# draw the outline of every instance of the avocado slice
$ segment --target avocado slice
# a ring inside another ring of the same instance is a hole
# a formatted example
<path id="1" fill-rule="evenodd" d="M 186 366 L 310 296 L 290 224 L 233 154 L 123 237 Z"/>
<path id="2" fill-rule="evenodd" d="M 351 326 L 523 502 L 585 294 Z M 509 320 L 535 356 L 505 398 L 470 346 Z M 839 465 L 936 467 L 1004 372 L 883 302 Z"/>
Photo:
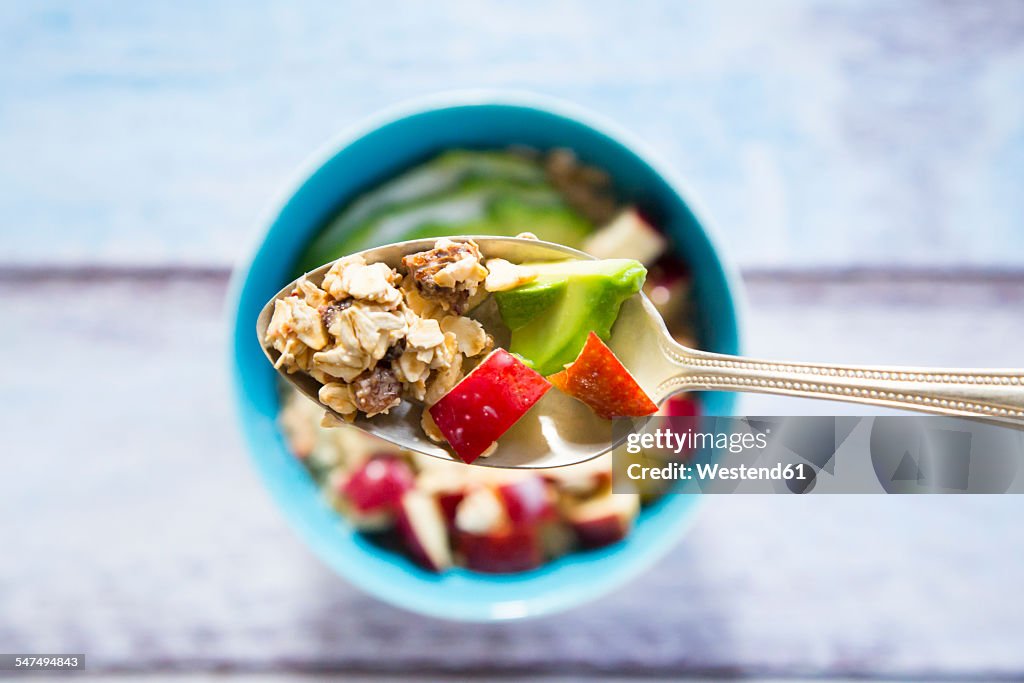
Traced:
<path id="1" fill-rule="evenodd" d="M 360 222 L 348 225 L 343 240 L 329 244 L 319 239 L 312 244 L 298 265 L 302 273 L 345 255 L 384 244 L 412 239 L 467 234 L 514 235 L 524 231 L 534 232 L 539 238 L 578 247 L 593 228 L 591 224 L 567 205 L 559 193 L 546 184 L 534 184 L 499 178 L 470 178 L 461 182 L 456 188 L 382 209 Z"/>
<path id="2" fill-rule="evenodd" d="M 517 195 L 496 197 L 488 208 L 487 214 L 479 219 L 460 224 L 446 223 L 434 223 L 421 226 L 401 239 L 435 238 L 443 236 L 473 235 L 514 236 L 525 231 L 532 232 L 540 239 L 578 248 L 592 229 L 591 225 L 571 208 L 558 204 L 535 204 Z"/>
<path id="3" fill-rule="evenodd" d="M 512 333 L 522 328 L 549 309 L 565 293 L 568 283 L 568 277 L 543 280 L 539 279 L 515 289 L 493 293 L 502 320 Z"/>
<path id="4" fill-rule="evenodd" d="M 309 270 L 330 260 L 349 239 L 354 231 L 373 217 L 392 210 L 399 205 L 450 192 L 468 180 L 479 179 L 493 179 L 528 185 L 546 185 L 545 171 L 537 161 L 510 152 L 494 150 L 465 150 L 457 149 L 445 152 L 364 193 L 346 206 L 320 233 L 307 248 L 299 263 L 302 270 Z"/>
<path id="5" fill-rule="evenodd" d="M 630 259 L 605 259 L 523 264 L 539 272 L 536 279 L 522 286 L 493 294 L 502 318 L 511 331 L 510 351 L 528 360 L 534 369 L 544 375 L 556 373 L 575 360 L 591 331 L 607 342 L 623 301 L 640 290 L 646 277 L 646 269 L 640 262 Z"/>

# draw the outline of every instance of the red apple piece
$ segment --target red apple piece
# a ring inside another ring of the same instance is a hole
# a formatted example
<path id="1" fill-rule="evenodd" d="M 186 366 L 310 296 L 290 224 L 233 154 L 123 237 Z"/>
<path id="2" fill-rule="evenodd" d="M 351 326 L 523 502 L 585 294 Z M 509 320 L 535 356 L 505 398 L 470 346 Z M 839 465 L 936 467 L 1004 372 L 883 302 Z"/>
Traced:
<path id="1" fill-rule="evenodd" d="M 461 465 L 454 463 L 443 463 L 452 467 L 446 467 L 426 470 L 418 475 L 416 485 L 417 489 L 434 496 L 439 504 L 449 530 L 454 528 L 457 507 L 465 497 L 466 479 L 461 469 Z"/>
<path id="2" fill-rule="evenodd" d="M 351 477 L 351 473 L 345 472 L 339 468 L 330 472 L 328 482 L 328 496 L 332 506 L 341 513 L 348 522 L 357 530 L 370 533 L 385 531 L 393 527 L 395 523 L 395 507 L 384 507 L 364 512 L 354 506 L 345 492 L 345 487 Z"/>
<path id="3" fill-rule="evenodd" d="M 587 404 L 599 416 L 606 419 L 617 417 L 638 417 L 657 413 L 657 407 L 619 360 L 595 333 L 591 331 L 583 348 L 575 361 L 564 370 L 546 378 L 557 388 Z"/>
<path id="4" fill-rule="evenodd" d="M 509 526 L 498 531 L 476 534 L 463 531 L 457 531 L 457 547 L 467 568 L 476 571 L 490 573 L 508 573 L 526 571 L 540 566 L 544 560 L 544 551 L 537 529 L 529 526 Z"/>
<path id="5" fill-rule="evenodd" d="M 456 548 L 465 566 L 475 571 L 491 573 L 505 573 L 523 571 L 537 567 L 544 561 L 543 543 L 535 525 L 517 525 L 512 523 L 502 498 L 492 486 L 481 486 L 470 491 L 458 507 L 455 532 Z"/>
<path id="6" fill-rule="evenodd" d="M 455 525 L 461 531 L 477 534 L 481 534 L 498 531 L 509 525 L 508 513 L 502 500 L 490 486 L 478 486 L 471 489 L 457 507 Z"/>
<path id="7" fill-rule="evenodd" d="M 375 455 L 368 459 L 354 471 L 341 486 L 341 490 L 352 508 L 361 513 L 366 514 L 395 509 L 405 492 L 414 487 L 415 476 L 409 464 L 403 459 L 389 455 Z"/>
<path id="8" fill-rule="evenodd" d="M 673 429 L 678 432 L 682 432 L 688 429 L 697 429 L 701 412 L 699 402 L 690 394 L 679 394 L 668 399 L 660 406 L 658 414 L 676 419 L 671 420 Z M 674 460 L 682 460 L 692 455 L 695 449 L 691 447 L 679 452 Z"/>
<path id="9" fill-rule="evenodd" d="M 450 391 L 429 409 L 430 415 L 457 455 L 466 463 L 471 463 L 486 451 L 550 389 L 551 384 L 539 374 L 525 365 L 504 349 L 496 349 Z"/>
<path id="10" fill-rule="evenodd" d="M 668 399 L 663 403 L 659 411 L 660 415 L 675 417 L 696 417 L 700 415 L 700 409 L 697 401 L 687 394 L 679 394 Z"/>
<path id="11" fill-rule="evenodd" d="M 594 498 L 569 505 L 566 510 L 566 517 L 583 547 L 595 548 L 618 542 L 627 536 L 640 509 L 640 499 L 636 493 L 626 493 L 616 494 L 609 491 Z"/>
<path id="12" fill-rule="evenodd" d="M 514 525 L 523 525 L 534 524 L 550 519 L 555 516 L 557 499 L 553 487 L 542 477 L 535 475 L 530 475 L 521 479 L 510 481 L 500 484 L 497 488 L 498 494 L 504 504 L 509 518 Z"/>
<path id="13" fill-rule="evenodd" d="M 454 529 L 458 505 L 461 503 L 465 496 L 464 491 L 446 491 L 435 494 L 449 530 Z"/>
<path id="14" fill-rule="evenodd" d="M 452 566 L 452 559 L 447 526 L 439 504 L 434 497 L 417 490 L 411 490 L 403 495 L 400 502 L 397 527 L 407 549 L 413 559 L 432 571 L 441 571 Z"/>

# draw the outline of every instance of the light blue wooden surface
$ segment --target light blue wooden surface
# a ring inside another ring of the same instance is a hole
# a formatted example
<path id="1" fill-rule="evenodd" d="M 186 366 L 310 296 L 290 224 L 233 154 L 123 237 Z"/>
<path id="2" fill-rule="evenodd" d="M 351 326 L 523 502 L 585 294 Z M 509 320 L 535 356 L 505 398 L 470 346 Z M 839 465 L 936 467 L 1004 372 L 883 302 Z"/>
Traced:
<path id="1" fill-rule="evenodd" d="M 0 389 L 0 652 L 85 652 L 91 672 L 337 671 L 419 676 L 432 681 L 456 680 L 460 671 L 491 680 L 501 671 L 512 681 L 547 672 L 580 681 L 588 675 L 678 678 L 688 676 L 896 677 L 905 680 L 1021 680 L 1024 669 L 1024 496 L 712 496 L 683 541 L 642 576 L 598 601 L 549 618 L 513 623 L 472 624 L 443 622 L 402 612 L 361 593 L 318 561 L 291 531 L 257 479 L 236 429 L 222 356 L 224 279 L 150 275 L 92 278 L 61 275 L 27 281 L 0 278 L 0 320 L 24 321 L 3 333 L 6 364 Z M 750 351 L 754 356 L 850 362 L 1019 365 L 1019 347 L 1006 341 L 1024 337 L 1024 283 L 788 283 L 751 281 Z M 747 415 L 805 414 L 843 407 L 753 394 L 744 398 Z M 38 301 L 56 302 L 60 309 L 39 315 Z"/>
<path id="2" fill-rule="evenodd" d="M 454 0 L 425 3 L 280 2 L 192 3 L 3 3 L 0 11 L 0 261 L 227 265 L 235 260 L 269 200 L 308 153 L 344 127 L 387 104 L 444 89 L 473 86 L 523 88 L 568 98 L 617 120 L 656 148 L 688 181 L 742 265 L 951 264 L 1024 266 L 1024 3 L 1016 2 L 681 2 L 558 2 L 488 3 Z"/>

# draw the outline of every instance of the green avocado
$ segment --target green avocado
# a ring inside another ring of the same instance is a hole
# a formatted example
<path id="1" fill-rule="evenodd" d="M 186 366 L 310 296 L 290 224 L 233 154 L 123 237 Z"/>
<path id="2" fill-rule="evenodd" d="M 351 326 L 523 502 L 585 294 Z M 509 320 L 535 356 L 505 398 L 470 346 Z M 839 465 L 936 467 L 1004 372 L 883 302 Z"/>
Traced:
<path id="1" fill-rule="evenodd" d="M 592 330 L 607 341 L 622 302 L 640 290 L 646 277 L 646 270 L 640 262 L 630 259 L 604 259 L 532 264 L 522 264 L 540 271 L 537 279 L 519 287 L 494 294 L 502 319 L 511 331 L 510 351 L 528 360 L 534 369 L 544 375 L 556 373 L 575 360 Z"/>
<path id="2" fill-rule="evenodd" d="M 344 255 L 383 244 L 417 238 L 464 234 L 514 235 L 524 231 L 533 232 L 543 239 L 578 246 L 594 226 L 569 206 L 547 181 L 543 168 L 537 161 L 504 151 L 452 150 L 412 169 L 366 193 L 344 208 L 309 245 L 297 263 L 298 272 L 305 272 Z"/>
<path id="3" fill-rule="evenodd" d="M 568 284 L 568 277 L 544 281 L 536 280 L 530 283 L 511 290 L 493 293 L 502 319 L 508 328 L 514 332 L 522 328 L 553 306 L 565 292 Z"/>
<path id="4" fill-rule="evenodd" d="M 503 179 L 514 183 L 539 184 L 546 182 L 544 171 L 537 162 L 519 155 L 493 150 L 456 150 L 445 152 L 377 186 L 361 195 L 339 212 L 311 243 L 300 261 L 305 271 L 333 259 L 322 259 L 321 255 L 337 253 L 338 248 L 346 243 L 355 229 L 373 216 L 405 203 L 448 192 L 467 180 L 482 178 Z"/>

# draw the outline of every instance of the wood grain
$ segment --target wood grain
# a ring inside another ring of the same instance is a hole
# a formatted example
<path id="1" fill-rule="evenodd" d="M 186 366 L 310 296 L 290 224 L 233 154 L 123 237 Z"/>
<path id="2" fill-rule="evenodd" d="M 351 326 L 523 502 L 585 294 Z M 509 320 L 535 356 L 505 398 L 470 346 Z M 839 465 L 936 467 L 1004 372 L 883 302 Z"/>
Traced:
<path id="1" fill-rule="evenodd" d="M 288 529 L 254 476 L 235 430 L 224 370 L 223 279 L 107 273 L 103 278 L 54 277 L 18 282 L 0 277 L 0 318 L 18 323 L 4 330 L 5 379 L 0 385 L 0 433 L 4 434 L 0 508 L 0 650 L 86 652 L 93 672 L 288 671 L 394 674 L 412 671 L 429 679 L 458 674 L 658 676 L 691 675 L 969 677 L 1024 675 L 1024 612 L 1019 589 L 1024 576 L 1024 502 L 1018 497 L 716 497 L 708 499 L 693 530 L 669 555 L 632 584 L 596 603 L 550 618 L 511 624 L 465 625 L 412 616 L 361 594 L 320 564 Z M 867 287 L 847 282 L 790 285 L 775 278 L 753 279 L 749 351 L 763 355 L 864 361 L 1019 365 L 1020 311 L 1024 282 L 931 283 L 938 295 L 902 305 L 905 285 Z M 746 404 L 754 414 L 806 413 L 808 403 L 760 397 Z"/>

